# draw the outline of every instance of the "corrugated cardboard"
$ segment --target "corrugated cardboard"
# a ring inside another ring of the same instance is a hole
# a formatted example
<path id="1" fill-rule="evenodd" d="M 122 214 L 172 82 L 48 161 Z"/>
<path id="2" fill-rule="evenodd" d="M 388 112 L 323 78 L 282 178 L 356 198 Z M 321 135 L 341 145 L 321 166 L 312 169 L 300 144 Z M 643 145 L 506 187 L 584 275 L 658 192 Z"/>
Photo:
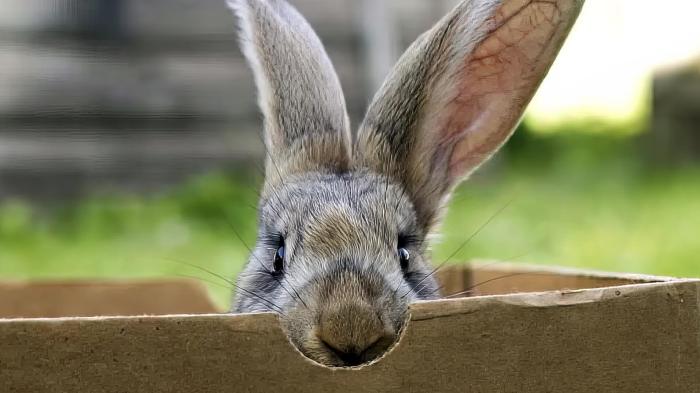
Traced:
<path id="1" fill-rule="evenodd" d="M 218 311 L 201 283 L 193 280 L 159 280 L 157 281 L 133 281 L 49 282 L 8 282 L 0 283 L 0 318 L 39 318 L 134 315 L 194 314 L 213 313 Z"/>
<path id="2" fill-rule="evenodd" d="M 443 273 L 442 280 L 448 293 L 478 288 L 482 296 L 417 303 L 411 307 L 410 318 L 398 343 L 382 358 L 372 364 L 353 369 L 332 369 L 310 362 L 289 343 L 274 314 L 240 315 L 189 315 L 30 319 L 0 319 L 0 392 L 234 392 L 257 391 L 320 392 L 376 392 L 383 391 L 414 392 L 452 391 L 464 392 L 700 392 L 700 280 L 602 274 L 539 268 L 522 268 L 484 264 L 473 268 L 455 267 Z M 512 276 L 477 286 L 485 278 L 498 274 Z M 494 295 L 512 289 L 527 291 L 555 290 L 551 291 Z"/>

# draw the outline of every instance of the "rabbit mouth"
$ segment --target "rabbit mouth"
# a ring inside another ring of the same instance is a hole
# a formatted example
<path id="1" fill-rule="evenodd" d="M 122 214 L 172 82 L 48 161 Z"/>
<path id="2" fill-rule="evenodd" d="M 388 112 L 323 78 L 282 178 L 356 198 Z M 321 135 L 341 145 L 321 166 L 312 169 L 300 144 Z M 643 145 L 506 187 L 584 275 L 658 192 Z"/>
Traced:
<path id="1" fill-rule="evenodd" d="M 341 338 L 324 335 L 320 333 L 318 328 L 314 327 L 304 337 L 301 341 L 295 340 L 290 336 L 290 340 L 303 355 L 316 363 L 329 367 L 359 367 L 370 363 L 384 356 L 393 346 L 398 340 L 400 332 L 386 332 L 381 336 L 377 337 L 376 335 L 370 336 L 366 339 L 355 342 L 349 341 L 345 342 Z"/>
<path id="2" fill-rule="evenodd" d="M 345 349 L 339 349 L 321 339 L 321 344 L 334 361 L 332 366 L 341 367 L 354 367 L 369 363 L 376 359 L 380 358 L 396 341 L 396 335 L 388 335 L 375 340 L 365 348 L 357 347 L 349 347 Z"/>
<path id="3" fill-rule="evenodd" d="M 305 305 L 301 304 L 291 308 L 282 319 L 290 340 L 302 354 L 321 365 L 335 367 L 356 367 L 373 361 L 383 356 L 392 345 L 397 341 L 408 314 L 408 303 L 396 296 L 386 283 L 383 277 L 370 271 L 354 269 L 343 269 L 330 272 L 326 275 L 315 280 L 302 290 L 304 297 L 311 300 Z"/>

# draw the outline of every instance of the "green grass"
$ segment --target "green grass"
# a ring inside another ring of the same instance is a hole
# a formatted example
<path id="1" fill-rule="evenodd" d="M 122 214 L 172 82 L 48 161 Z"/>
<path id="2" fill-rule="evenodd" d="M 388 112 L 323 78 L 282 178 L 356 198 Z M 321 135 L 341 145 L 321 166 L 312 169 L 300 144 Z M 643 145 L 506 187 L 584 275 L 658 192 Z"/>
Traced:
<path id="1" fill-rule="evenodd" d="M 573 266 L 607 270 L 682 276 L 700 276 L 700 169 L 656 171 L 623 159 L 596 160 L 589 155 L 582 157 L 572 154 L 558 161 L 533 163 L 531 158 L 503 161 L 482 170 L 457 191 L 443 227 L 443 235 L 434 252 L 436 263 L 444 260 L 483 224 L 493 218 L 450 262 L 456 263 L 473 258 L 517 259 L 524 262 Z M 75 204 L 44 209 L 19 201 L 7 201 L 0 204 L 0 278 L 133 277 L 174 276 L 183 275 L 200 277 L 214 281 L 218 279 L 185 264 L 195 264 L 228 277 L 234 277 L 245 262 L 247 250 L 238 239 L 232 227 L 251 245 L 254 241 L 256 192 L 258 181 L 212 173 L 164 194 L 149 197 L 121 196 L 96 196 Z M 215 295 L 224 304 L 230 295 L 227 289 L 212 284 Z"/>

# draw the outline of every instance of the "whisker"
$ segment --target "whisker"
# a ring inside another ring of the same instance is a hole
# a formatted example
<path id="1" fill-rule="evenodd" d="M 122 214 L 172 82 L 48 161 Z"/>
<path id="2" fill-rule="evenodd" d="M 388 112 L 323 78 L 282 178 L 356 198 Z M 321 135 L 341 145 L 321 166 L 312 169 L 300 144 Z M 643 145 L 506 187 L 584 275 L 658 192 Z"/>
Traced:
<path id="1" fill-rule="evenodd" d="M 500 264 L 509 262 L 514 260 L 519 259 L 529 254 L 530 253 L 523 253 L 504 259 L 495 261 L 482 265 L 479 266 L 471 270 L 474 272 L 480 271 L 489 267 Z M 437 291 L 433 291 L 430 295 L 434 294 Z"/>
<path id="2" fill-rule="evenodd" d="M 420 291 L 424 290 L 429 284 L 428 282 L 423 282 L 425 280 L 421 280 L 416 286 L 414 289 L 412 289 L 407 293 L 403 296 L 401 297 L 402 299 L 409 294 L 410 294 L 411 291 L 415 292 L 416 294 L 420 294 Z M 421 283 L 423 283 L 422 285 L 419 289 L 417 285 L 421 285 Z"/>
<path id="3" fill-rule="evenodd" d="M 431 277 L 444 266 L 467 245 L 489 224 L 512 203 L 514 199 L 511 199 L 503 206 L 499 209 L 493 214 L 471 235 L 446 259 L 416 284 L 416 287 L 426 280 Z M 401 299 L 405 298 L 412 290 L 408 290 L 401 298 Z"/>
<path id="4" fill-rule="evenodd" d="M 285 276 L 282 276 L 283 279 L 296 295 L 297 299 L 304 305 L 304 307 L 310 310 L 308 306 L 296 289 L 294 286 L 289 283 Z M 295 297 L 290 294 L 290 295 L 293 299 Z M 284 289 L 284 287 L 280 282 L 280 284 Z"/>
<path id="5" fill-rule="evenodd" d="M 233 289 L 233 287 L 228 286 L 200 277 L 192 275 L 182 274 L 175 274 L 174 276 L 183 278 L 192 279 L 203 282 L 222 288 L 229 289 Z"/>
<path id="6" fill-rule="evenodd" d="M 278 208 L 271 202 L 281 202 L 280 196 L 275 187 L 268 189 L 270 195 L 270 199 L 271 199 L 270 203 L 266 204 L 266 207 L 273 211 L 273 212 L 277 217 L 281 223 L 285 222 L 282 214 Z M 258 194 L 258 199 L 262 199 L 262 189 Z"/>
<path id="7" fill-rule="evenodd" d="M 169 259 L 173 262 L 179 263 L 199 270 L 205 272 L 214 276 L 229 284 L 234 288 L 244 292 L 262 301 L 274 310 L 285 316 L 286 316 L 282 308 L 273 302 L 252 291 L 250 291 L 237 285 L 237 284 L 221 275 L 203 267 L 193 264 L 186 262 L 173 259 Z"/>
<path id="8" fill-rule="evenodd" d="M 425 296 L 431 296 L 435 294 L 435 293 L 439 293 L 444 287 L 445 286 L 441 285 L 436 288 L 436 289 L 432 291 L 428 294 Z"/>
<path id="9" fill-rule="evenodd" d="M 235 228 L 231 222 L 227 219 L 229 226 L 243 246 L 247 249 L 250 255 L 259 263 L 261 267 L 265 266 L 262 262 L 244 240 L 240 234 Z M 295 297 L 282 283 L 278 278 L 274 276 L 273 272 L 264 270 L 269 274 L 270 274 L 285 291 L 290 297 L 294 299 Z M 290 288 L 298 295 L 296 297 L 308 310 L 309 308 L 305 301 L 301 298 L 297 291 L 290 284 Z"/>
<path id="10" fill-rule="evenodd" d="M 457 248 L 441 265 L 442 266 L 450 260 L 460 252 L 467 245 L 488 225 L 499 215 L 508 207 L 512 204 L 513 200 L 512 198 L 498 210 L 487 219 L 478 229 Z"/>
<path id="11" fill-rule="evenodd" d="M 551 273 L 526 272 L 525 272 L 514 273 L 508 274 L 490 279 L 476 284 L 463 291 L 458 292 L 444 297 L 444 298 L 448 299 L 452 298 L 472 292 L 476 288 L 483 285 L 499 280 L 518 276 L 529 275 L 550 275 Z"/>
<path id="12" fill-rule="evenodd" d="M 271 277 L 277 282 L 280 287 L 284 289 L 284 290 L 293 300 L 295 297 L 282 283 L 277 277 L 271 274 Z M 303 301 L 302 302 L 303 304 Z"/>

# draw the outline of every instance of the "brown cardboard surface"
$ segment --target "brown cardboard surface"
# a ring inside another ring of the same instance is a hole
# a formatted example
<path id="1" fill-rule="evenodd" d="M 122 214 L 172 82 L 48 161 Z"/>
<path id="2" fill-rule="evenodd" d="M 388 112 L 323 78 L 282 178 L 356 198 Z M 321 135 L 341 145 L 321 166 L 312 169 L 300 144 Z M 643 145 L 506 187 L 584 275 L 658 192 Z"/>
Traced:
<path id="1" fill-rule="evenodd" d="M 155 280 L 153 281 L 77 281 L 29 282 L 8 282 L 0 283 L 0 318 L 65 317 L 91 316 L 136 315 L 152 314 L 157 315 L 179 313 L 212 313 L 218 311 L 209 297 L 204 286 L 195 280 Z"/>
<path id="2" fill-rule="evenodd" d="M 655 280 L 651 278 L 615 276 L 627 285 L 585 289 L 573 286 L 564 291 L 483 296 L 417 303 L 411 307 L 411 317 L 398 344 L 382 359 L 358 369 L 329 369 L 303 358 L 287 340 L 274 315 L 199 315 L 0 320 L 0 392 L 239 392 L 252 391 L 325 392 L 338 391 L 369 392 L 389 391 L 406 392 L 454 391 L 459 392 L 700 392 L 700 280 L 658 278 L 659 282 L 629 283 Z M 551 278 L 560 277 L 563 283 L 600 282 L 614 278 L 553 269 Z M 470 286 L 473 270 L 453 268 L 454 281 Z"/>
<path id="3" fill-rule="evenodd" d="M 548 267 L 533 265 L 498 263 L 486 261 L 471 264 L 469 269 L 465 270 L 466 275 L 465 284 L 474 290 L 468 294 L 471 296 L 501 294 L 524 292 L 539 292 L 557 290 L 572 290 L 656 282 L 673 280 L 673 278 L 633 274 L 587 271 L 558 267 Z"/>
<path id="4" fill-rule="evenodd" d="M 503 263 L 496 261 L 475 261 L 466 266 L 462 265 L 446 266 L 436 273 L 442 288 L 443 296 L 449 296 L 457 293 L 457 297 L 471 297 L 475 296 L 527 292 L 539 292 L 555 290 L 571 290 L 656 282 L 675 280 L 670 277 L 665 277 L 619 273 L 602 272 L 556 267 L 523 264 Z"/>

